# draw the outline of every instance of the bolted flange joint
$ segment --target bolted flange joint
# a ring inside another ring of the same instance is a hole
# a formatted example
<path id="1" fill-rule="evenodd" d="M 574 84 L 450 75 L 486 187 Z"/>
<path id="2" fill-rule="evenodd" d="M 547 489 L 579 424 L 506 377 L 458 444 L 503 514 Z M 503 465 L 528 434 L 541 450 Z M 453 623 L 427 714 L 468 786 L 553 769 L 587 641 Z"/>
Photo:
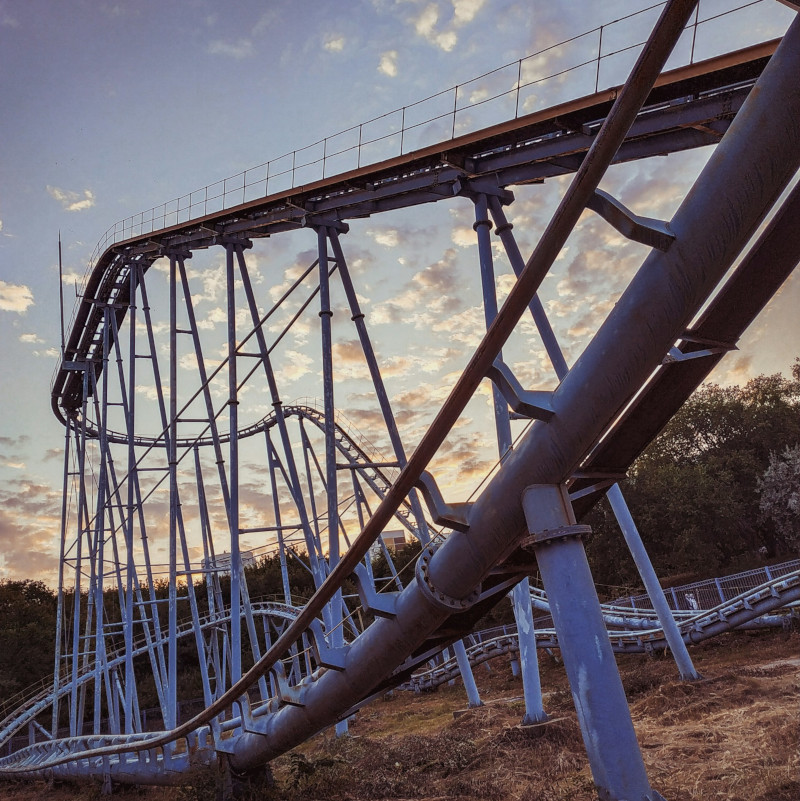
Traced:
<path id="1" fill-rule="evenodd" d="M 417 583 L 426 599 L 441 609 L 453 612 L 463 612 L 472 607 L 480 597 L 481 591 L 480 585 L 473 590 L 467 597 L 459 599 L 446 595 L 435 587 L 431 580 L 429 572 L 430 561 L 437 549 L 435 545 L 428 545 L 422 552 L 417 562 L 415 571 Z"/>
<path id="2" fill-rule="evenodd" d="M 538 547 L 544 545 L 548 545 L 574 537 L 584 538 L 590 536 L 592 532 L 591 525 L 575 524 L 540 531 L 526 537 L 521 541 L 520 546 L 523 550 L 532 551 Z"/>

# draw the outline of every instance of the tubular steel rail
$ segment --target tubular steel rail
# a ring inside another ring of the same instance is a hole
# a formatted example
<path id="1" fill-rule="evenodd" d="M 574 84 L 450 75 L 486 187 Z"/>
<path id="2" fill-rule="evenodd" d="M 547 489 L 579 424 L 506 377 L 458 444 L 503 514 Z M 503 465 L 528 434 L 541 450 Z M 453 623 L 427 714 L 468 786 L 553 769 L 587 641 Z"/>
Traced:
<path id="1" fill-rule="evenodd" d="M 685 622 L 674 620 L 616 481 L 741 334 L 800 260 L 800 188 L 787 191 L 800 165 L 800 25 L 795 19 L 782 39 L 660 73 L 696 8 L 695 0 L 669 0 L 624 85 L 467 134 L 453 129 L 446 141 L 408 152 L 405 134 L 413 124 L 404 118 L 399 156 L 210 213 L 154 231 L 157 215 L 117 231 L 91 267 L 52 388 L 53 410 L 65 424 L 64 498 L 55 665 L 49 729 L 39 709 L 19 712 L 46 738 L 0 760 L 0 775 L 59 778 L 92 777 L 105 782 L 177 784 L 193 766 L 222 760 L 235 772 L 253 771 L 329 725 L 341 733 L 354 709 L 407 679 L 445 646 L 452 646 L 472 704 L 478 700 L 464 638 L 486 610 L 513 592 L 528 723 L 544 719 L 527 578 L 536 562 L 554 617 L 554 635 L 567 671 L 595 783 L 602 799 L 660 799 L 648 780 L 581 541 L 587 529 L 577 520 L 606 492 L 664 630 L 618 635 L 618 651 L 667 642 L 685 679 L 696 677 L 684 640 L 716 633 L 797 598 L 796 573 Z M 342 244 L 349 219 L 454 197 L 474 208 L 486 334 L 414 451 L 407 455 Z M 587 208 L 650 253 L 575 364 L 568 367 L 536 293 Z M 598 187 L 610 164 L 711 144 L 717 146 L 671 221 L 654 220 L 631 211 Z M 429 467 L 482 381 L 491 380 L 499 465 L 470 504 L 447 503 Z M 349 438 L 337 421 L 338 374 L 332 281 L 345 303 L 369 383 L 385 459 Z M 277 544 L 286 607 L 295 607 L 287 563 L 303 548 L 316 592 L 278 631 L 263 625 L 262 608 L 249 598 L 246 565 L 255 541 Z M 317 259 L 275 291 L 281 298 L 267 306 L 246 254 L 260 238 L 305 228 L 316 241 Z M 510 187 L 573 173 L 572 181 L 529 259 L 524 260 L 503 209 L 515 200 Z M 533 316 L 559 384 L 554 391 L 527 390 L 503 360 L 502 350 L 528 310 Z M 319 374 L 321 410 L 283 407 L 280 374 L 301 366 L 286 342 L 306 339 L 313 330 L 321 346 L 308 372 Z M 402 576 L 389 559 L 390 584 L 374 578 L 370 552 L 402 509 L 401 522 L 423 546 L 413 576 Z M 203 295 L 186 262 L 203 249 L 224 253 L 224 336 L 195 310 Z M 189 720 L 179 721 L 179 640 L 194 644 L 204 708 Z M 492 223 L 518 280 L 498 309 L 490 232 Z M 165 732 L 144 732 L 140 710 L 144 679 L 154 686 Z M 531 424 L 512 442 L 511 411 Z M 152 265 L 161 258 L 169 264 L 161 289 Z M 191 625 L 178 624 L 179 600 L 189 606 Z M 163 586 L 154 570 L 158 556 L 168 563 Z M 314 302 L 314 326 L 297 327 Z M 720 290 L 716 288 L 740 256 L 742 261 Z M 770 214 L 772 219 L 755 242 L 750 240 Z M 116 607 L 103 593 L 116 587 Z"/>

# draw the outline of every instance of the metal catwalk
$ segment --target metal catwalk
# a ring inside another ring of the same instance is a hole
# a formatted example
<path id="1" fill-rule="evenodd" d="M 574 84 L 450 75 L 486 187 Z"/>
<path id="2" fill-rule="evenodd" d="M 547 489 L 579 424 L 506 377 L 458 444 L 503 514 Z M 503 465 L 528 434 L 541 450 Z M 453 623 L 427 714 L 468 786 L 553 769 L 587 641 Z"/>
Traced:
<path id="1" fill-rule="evenodd" d="M 528 722 L 544 721 L 527 575 L 538 568 L 547 596 L 598 793 L 604 799 L 657 799 L 646 775 L 582 543 L 581 515 L 607 494 L 650 595 L 661 632 L 686 680 L 697 677 L 684 642 L 685 627 L 670 611 L 617 483 L 643 449 L 740 336 L 800 260 L 800 189 L 785 194 L 800 165 L 800 24 L 795 20 L 782 39 L 661 72 L 696 5 L 690 0 L 669 0 L 624 85 L 462 135 L 438 143 L 349 170 L 314 180 L 292 186 L 269 193 L 269 165 L 260 198 L 248 199 L 248 177 L 241 177 L 239 205 L 209 195 L 125 221 L 107 234 L 84 286 L 52 390 L 53 410 L 65 426 L 64 499 L 53 687 L 4 723 L 3 738 L 30 724 L 32 744 L 0 760 L 0 775 L 177 784 L 191 767 L 224 759 L 234 772 L 252 771 L 331 724 L 345 732 L 347 718 L 370 699 L 402 683 L 448 647 L 466 682 L 470 703 L 480 703 L 463 640 L 485 611 L 512 593 Z M 348 220 L 455 197 L 473 208 L 485 332 L 440 410 L 417 442 L 403 442 L 359 292 L 359 274 L 349 259 Z M 648 249 L 644 262 L 578 359 L 569 367 L 536 293 L 585 210 Z M 660 222 L 630 210 L 598 186 L 611 164 L 715 143 L 711 157 L 672 219 Z M 430 466 L 484 380 L 490 380 L 498 465 L 469 503 L 447 503 Z M 571 183 L 526 260 L 506 215 L 517 186 L 571 173 Z M 503 358 L 503 349 L 531 315 L 557 384 L 551 391 L 524 387 Z M 341 337 L 357 350 L 374 411 L 367 441 L 339 411 L 348 378 Z M 314 254 L 282 284 L 266 280 L 259 268 L 276 234 L 303 232 Z M 249 566 L 274 552 L 283 592 L 279 599 L 252 598 Z M 741 618 L 756 617 L 800 597 L 796 579 L 747 599 Z M 297 369 L 319 375 L 318 401 L 284 402 L 280 384 Z M 419 541 L 423 551 L 409 570 L 393 563 L 386 538 L 397 532 Z M 499 308 L 493 259 L 500 246 L 517 278 Z M 196 309 L 209 281 L 219 281 L 226 301 L 211 320 Z M 158 731 L 150 731 L 142 713 L 146 692 L 158 699 Z M 317 353 L 307 364 L 288 344 L 297 339 L 316 341 Z M 307 601 L 292 584 L 292 570 L 303 570 L 311 588 Z M 190 716 L 180 714 L 182 703 L 199 695 L 203 705 Z M 387 570 L 376 576 L 372 558 L 381 551 Z M 197 264 L 221 253 L 219 271 Z M 722 609 L 716 622 L 743 609 Z M 512 425 L 530 423 L 514 439 Z"/>

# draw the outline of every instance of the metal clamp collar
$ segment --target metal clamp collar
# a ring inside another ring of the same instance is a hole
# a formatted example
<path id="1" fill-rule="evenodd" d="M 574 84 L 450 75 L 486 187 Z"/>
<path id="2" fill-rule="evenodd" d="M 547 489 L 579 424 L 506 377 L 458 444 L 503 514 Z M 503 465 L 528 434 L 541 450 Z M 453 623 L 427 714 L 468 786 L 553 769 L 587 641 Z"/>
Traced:
<path id="1" fill-rule="evenodd" d="M 592 531 L 591 526 L 582 524 L 575 524 L 551 529 L 545 529 L 523 539 L 520 544 L 520 547 L 525 550 L 533 550 L 538 546 L 545 544 L 550 544 L 555 541 L 561 541 L 573 537 L 580 537 L 589 536 Z"/>
<path id="2" fill-rule="evenodd" d="M 436 589 L 431 580 L 429 572 L 430 561 L 438 547 L 429 544 L 422 552 L 417 562 L 415 570 L 417 583 L 426 599 L 441 609 L 456 612 L 462 612 L 467 610 L 477 602 L 481 594 L 481 586 L 476 587 L 466 598 L 453 598 Z"/>

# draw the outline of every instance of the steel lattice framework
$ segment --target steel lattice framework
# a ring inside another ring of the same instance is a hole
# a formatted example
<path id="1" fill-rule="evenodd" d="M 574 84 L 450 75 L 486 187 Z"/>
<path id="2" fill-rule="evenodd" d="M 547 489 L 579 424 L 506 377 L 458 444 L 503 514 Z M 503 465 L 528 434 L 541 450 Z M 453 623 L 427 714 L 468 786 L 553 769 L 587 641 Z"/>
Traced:
<path id="1" fill-rule="evenodd" d="M 713 634 L 800 598 L 797 571 L 688 622 L 670 611 L 617 484 L 640 452 L 729 350 L 800 260 L 800 190 L 795 188 L 775 207 L 800 165 L 800 22 L 775 41 L 661 73 L 693 10 L 694 0 L 669 0 L 624 87 L 600 92 L 385 161 L 160 228 L 131 230 L 99 256 L 88 277 L 52 389 L 53 410 L 65 426 L 64 505 L 55 670 L 52 687 L 25 702 L 2 723 L 4 742 L 25 724 L 39 732 L 28 746 L 0 760 L 2 775 L 98 778 L 105 781 L 177 784 L 192 767 L 224 758 L 234 772 L 252 771 L 331 724 L 342 730 L 357 708 L 422 669 L 449 675 L 441 650 L 451 648 L 473 704 L 480 704 L 462 639 L 486 610 L 512 593 L 529 724 L 545 720 L 536 662 L 537 643 L 561 648 L 596 785 L 603 799 L 659 799 L 648 783 L 612 651 L 635 649 L 623 636 L 612 649 L 603 616 L 620 615 L 636 630 L 630 610 L 601 610 L 586 561 L 580 516 L 607 494 L 647 587 L 658 621 L 653 638 L 668 643 L 684 679 L 697 678 L 685 645 L 694 630 Z M 411 453 L 401 437 L 344 246 L 348 220 L 448 198 L 460 198 L 474 207 L 486 333 L 435 419 Z M 586 208 L 651 252 L 579 359 L 569 368 L 536 292 Z M 598 186 L 610 164 L 711 144 L 717 147 L 679 209 L 668 223 L 636 215 Z M 491 380 L 499 465 L 471 503 L 447 504 L 428 468 L 483 379 Z M 344 299 L 381 423 L 369 436 L 387 445 L 376 450 L 338 411 L 332 295 Z M 515 199 L 510 187 L 573 172 L 572 182 L 529 258 L 524 258 L 504 211 Z M 256 242 L 279 233 L 306 230 L 317 254 L 268 305 L 254 270 Z M 319 340 L 320 401 L 285 404 L 280 393 L 282 371 L 292 368 L 280 350 L 311 314 Z M 526 390 L 503 360 L 502 349 L 526 312 L 533 317 L 559 383 L 554 391 Z M 223 254 L 225 348 L 210 354 L 206 321 L 197 315 L 198 275 L 190 259 L 202 249 Z M 247 567 L 270 547 L 281 570 L 282 599 L 251 599 Z M 411 573 L 394 566 L 381 535 L 393 527 L 420 541 L 423 550 Z M 542 576 L 554 625 L 550 633 L 533 632 L 528 575 L 533 568 Z M 498 309 L 491 228 L 518 278 L 502 307 Z M 301 561 L 317 589 L 306 603 L 291 585 L 289 565 Z M 718 285 L 771 211 L 771 220 L 720 289 Z M 140 701 L 146 685 L 153 687 L 159 706 L 148 722 Z M 178 686 L 179 667 L 193 663 L 197 689 Z M 387 556 L 388 576 L 372 574 L 376 548 Z M 533 421 L 513 443 L 511 419 Z M 203 698 L 192 715 L 181 705 L 200 694 Z"/>

